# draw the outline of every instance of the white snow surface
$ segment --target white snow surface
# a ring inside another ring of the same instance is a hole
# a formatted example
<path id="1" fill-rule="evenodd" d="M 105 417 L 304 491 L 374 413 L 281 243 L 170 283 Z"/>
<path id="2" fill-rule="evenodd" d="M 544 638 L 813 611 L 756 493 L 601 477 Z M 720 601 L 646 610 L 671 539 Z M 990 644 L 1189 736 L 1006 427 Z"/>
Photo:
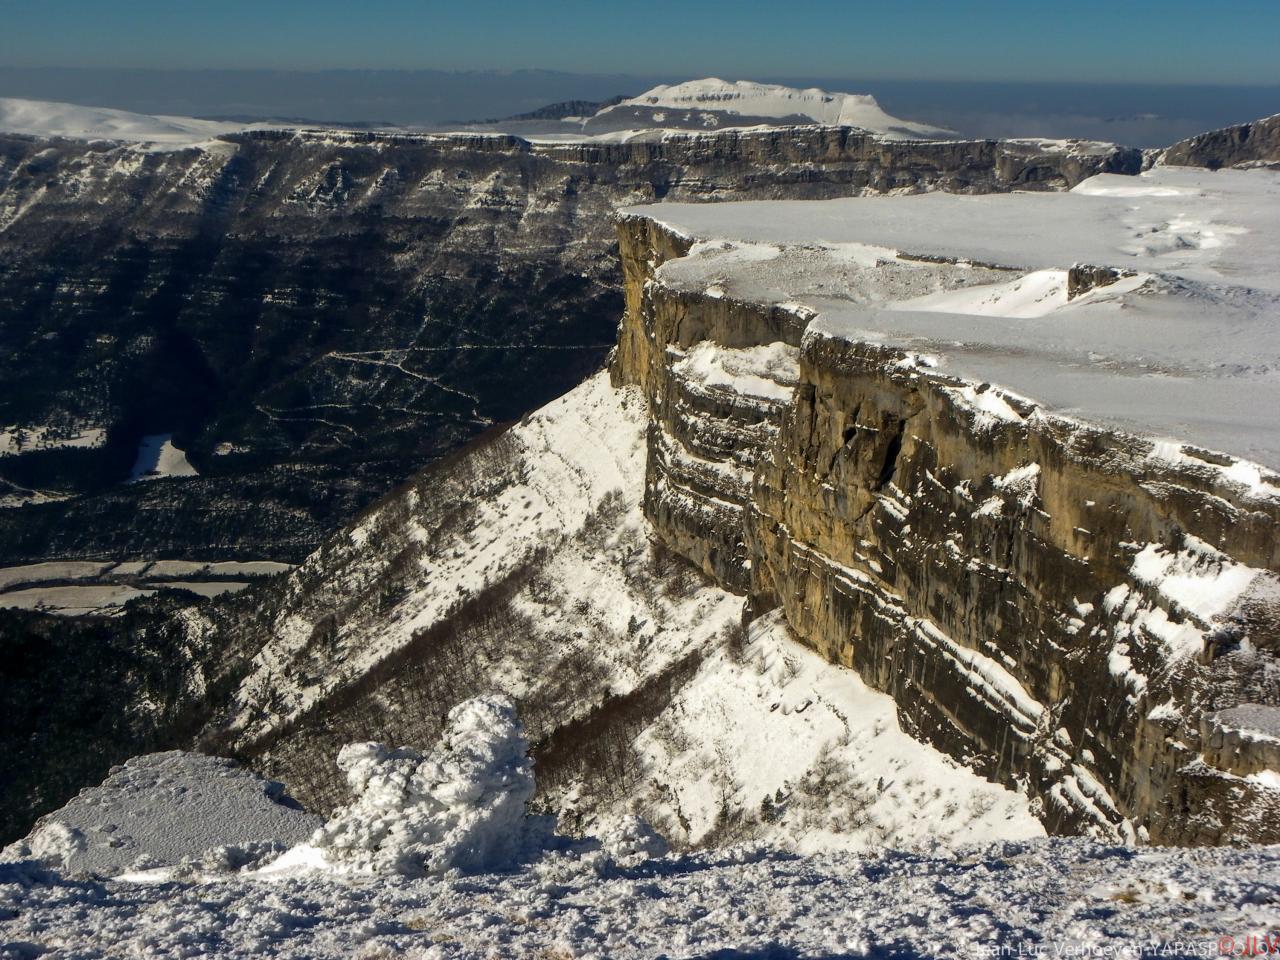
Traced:
<path id="1" fill-rule="evenodd" d="M 177 148 L 197 145 L 222 135 L 250 128 L 256 125 L 171 116 L 155 116 L 102 107 L 94 107 L 55 102 L 0 97 L 0 132 L 42 137 L 153 143 Z"/>
<path id="2" fill-rule="evenodd" d="M 785 401 L 790 399 L 795 384 L 799 378 L 798 350 L 780 341 L 766 345 L 744 348 L 727 348 L 706 339 L 692 346 L 671 368 L 684 379 L 710 387 L 721 387 L 743 396 Z"/>
<path id="3" fill-rule="evenodd" d="M 44 817 L 27 837 L 5 849 L 3 859 L 36 858 L 67 873 L 108 876 L 204 858 L 213 866 L 236 865 L 273 850 L 276 854 L 308 837 L 321 823 L 320 818 L 306 813 L 288 800 L 281 784 L 264 779 L 228 760 L 177 751 L 140 756 L 112 769 L 102 785 L 86 789 L 59 810 Z"/>
<path id="4" fill-rule="evenodd" d="M 135 482 L 172 477 L 187 477 L 199 475 L 197 471 L 187 458 L 185 452 L 174 445 L 171 434 L 145 435 L 140 442 L 138 453 L 130 477 L 131 482 Z"/>
<path id="5" fill-rule="evenodd" d="M 16 958 L 49 953 L 70 960 L 104 957 L 345 958 L 595 958 L 599 960 L 748 958 L 959 957 L 1007 956 L 1214 957 L 1225 942 L 1238 952 L 1280 926 L 1280 848 L 1176 850 L 1106 847 L 1079 840 L 1005 842 L 953 853 L 836 853 L 805 857 L 753 845 L 619 865 L 577 850 L 552 855 L 517 873 L 416 878 L 300 876 L 269 883 L 232 875 L 209 882 L 124 883 L 75 881 L 28 863 L 0 865 L 0 944 L 0 955 Z"/>
<path id="6" fill-rule="evenodd" d="M 699 293 L 714 285 L 721 296 L 800 307 L 814 315 L 808 334 L 871 341 L 929 354 L 946 373 L 993 384 L 1038 402 L 1045 411 L 1101 423 L 1144 436 L 1177 439 L 1161 448 L 1176 459 L 1184 443 L 1242 458 L 1222 469 L 1222 476 L 1258 496 L 1280 496 L 1280 421 L 1271 413 L 1280 407 L 1280 279 L 1275 252 L 1280 246 L 1280 172 L 1264 170 L 1214 172 L 1159 166 L 1137 177 L 1100 174 L 1069 192 L 972 196 L 938 193 L 815 201 L 779 201 L 653 205 L 624 211 L 652 218 L 699 242 L 689 256 L 662 265 L 657 281 Z M 1065 271 L 1078 263 L 1123 269 L 1133 275 L 1066 301 Z M 921 263 L 910 256 L 959 259 L 959 266 Z M 763 245 L 768 256 L 751 256 L 745 248 Z"/>
<path id="7" fill-rule="evenodd" d="M 1024 796 L 988 781 L 901 731 L 893 698 L 869 688 L 855 672 L 832 665 L 792 639 L 779 612 L 754 621 L 740 654 L 719 650 L 637 740 L 650 774 L 644 811 L 657 822 L 685 818 L 695 843 L 711 837 L 723 814 L 744 816 L 745 822 L 729 834 L 811 854 L 832 850 L 933 849 L 995 839 L 1026 839 L 1045 835 Z"/>

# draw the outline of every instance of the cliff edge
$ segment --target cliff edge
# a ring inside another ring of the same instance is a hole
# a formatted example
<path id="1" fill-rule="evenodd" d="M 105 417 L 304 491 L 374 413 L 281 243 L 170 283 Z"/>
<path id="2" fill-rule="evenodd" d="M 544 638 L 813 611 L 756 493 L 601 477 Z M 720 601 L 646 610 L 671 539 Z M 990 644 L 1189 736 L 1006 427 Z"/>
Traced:
<path id="1" fill-rule="evenodd" d="M 894 697 L 904 727 L 989 776 L 1031 792 L 1049 829 L 1156 843 L 1203 844 L 1280 841 L 1280 767 L 1276 763 L 1278 695 L 1280 459 L 1271 424 L 1279 290 L 1265 262 L 1277 235 L 1276 175 L 1266 171 L 1211 173 L 1158 168 L 1138 179 L 1098 176 L 1064 195 L 967 198 L 944 196 L 631 209 L 618 220 L 628 306 L 611 369 L 615 382 L 640 385 L 651 407 L 644 511 L 664 542 L 746 600 L 754 615 L 777 608 L 800 640 Z"/>

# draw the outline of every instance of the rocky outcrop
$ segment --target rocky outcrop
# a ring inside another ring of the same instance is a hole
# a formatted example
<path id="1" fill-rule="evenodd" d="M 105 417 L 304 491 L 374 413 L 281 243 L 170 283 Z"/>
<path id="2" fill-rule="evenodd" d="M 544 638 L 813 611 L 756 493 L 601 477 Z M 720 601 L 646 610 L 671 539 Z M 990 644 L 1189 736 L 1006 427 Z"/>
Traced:
<path id="1" fill-rule="evenodd" d="M 1269 118 L 1207 132 L 1179 142 L 1165 149 L 1160 156 L 1159 162 L 1174 166 L 1195 166 L 1216 169 L 1236 167 L 1280 165 L 1280 113 Z"/>
<path id="2" fill-rule="evenodd" d="M 895 698 L 903 725 L 951 755 L 1038 798 L 1042 818 L 1051 830 L 1157 842 L 1203 844 L 1280 840 L 1280 796 L 1271 717 L 1280 696 L 1274 646 L 1280 614 L 1280 502 L 1226 481 L 1219 456 L 1183 446 L 1174 457 L 1156 456 L 1152 441 L 1054 416 L 1022 399 L 946 375 L 904 350 L 809 331 L 801 309 L 767 306 L 666 285 L 654 275 L 661 264 L 688 251 L 693 242 L 650 219 L 625 215 L 618 226 L 628 302 L 611 375 L 646 391 L 651 414 L 644 508 L 660 537 L 730 589 L 745 594 L 750 613 L 780 608 L 800 639 Z M 1211 616 L 1193 601 L 1222 577 L 1250 583 L 1229 608 Z M 1100 268 L 1080 267 L 1077 288 L 1115 280 Z"/>

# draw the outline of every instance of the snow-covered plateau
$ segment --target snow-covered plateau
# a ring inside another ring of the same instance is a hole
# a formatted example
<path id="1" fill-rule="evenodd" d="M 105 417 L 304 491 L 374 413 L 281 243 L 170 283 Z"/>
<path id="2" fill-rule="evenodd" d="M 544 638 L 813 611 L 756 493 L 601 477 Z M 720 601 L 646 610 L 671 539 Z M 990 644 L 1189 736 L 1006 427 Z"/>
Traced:
<path id="1" fill-rule="evenodd" d="M 944 193 L 810 203 L 668 204 L 632 210 L 699 241 L 687 256 L 662 268 L 658 281 L 677 290 L 711 291 L 747 302 L 797 304 L 817 316 L 809 335 L 861 339 L 905 348 L 923 356 L 921 363 L 1036 400 L 1044 408 L 1239 456 L 1261 464 L 1233 467 L 1242 483 L 1280 494 L 1280 426 L 1272 412 L 1280 408 L 1280 276 L 1274 267 L 1280 242 L 1280 173 L 1157 167 L 1135 178 L 1102 174 L 1062 194 L 1014 194 L 979 198 Z M 1115 269 L 1115 277 L 1072 295 L 1068 271 L 1081 264 Z M 911 269 L 921 256 L 957 261 L 954 271 Z"/>
<path id="2" fill-rule="evenodd" d="M 831 92 L 816 88 L 803 89 L 744 81 L 728 82 L 714 77 L 661 86 L 604 107 L 590 116 L 565 118 L 563 124 L 593 138 L 642 140 L 667 131 L 753 127 L 823 125 L 855 128 L 888 139 L 924 140 L 955 138 L 955 131 L 893 117 L 883 110 L 872 95 Z"/>

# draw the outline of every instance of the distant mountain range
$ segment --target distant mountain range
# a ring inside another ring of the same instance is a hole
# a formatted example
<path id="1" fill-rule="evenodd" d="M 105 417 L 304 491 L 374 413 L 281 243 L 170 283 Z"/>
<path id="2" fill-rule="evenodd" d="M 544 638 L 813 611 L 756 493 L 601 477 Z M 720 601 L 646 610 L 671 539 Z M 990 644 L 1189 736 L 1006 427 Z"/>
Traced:
<path id="1" fill-rule="evenodd" d="M 151 115 L 204 117 L 249 122 L 292 122 L 357 128 L 368 124 L 439 125 L 478 121 L 484 118 L 535 119 L 546 105 L 575 101 L 595 103 L 687 79 L 662 75 L 580 74 L 541 70 L 500 71 L 362 70 L 291 71 L 0 67 L 0 96 L 105 106 Z M 1099 139 L 1155 148 L 1201 132 L 1270 115 L 1280 103 L 1280 86 L 1069 83 L 949 82 L 852 77 L 754 77 L 796 88 L 869 91 L 890 115 L 951 127 L 966 137 L 1003 138 L 1019 136 Z M 580 109 L 564 115 L 588 115 Z"/>
<path id="2" fill-rule="evenodd" d="M 768 126 L 838 126 L 858 128 L 890 139 L 947 139 L 956 136 L 952 130 L 896 118 L 883 111 L 873 96 L 710 78 L 673 85 L 659 85 L 633 98 L 616 97 L 600 102 L 570 100 L 496 121 L 419 126 L 387 126 L 391 130 L 455 132 L 460 130 L 512 134 L 539 141 L 618 140 L 647 139 L 673 131 L 701 131 Z M 182 146 L 241 131 L 277 127 L 340 127 L 345 125 L 293 120 L 234 121 L 142 114 L 116 109 L 42 101 L 0 98 L 0 132 L 39 136 L 142 142 Z"/>

